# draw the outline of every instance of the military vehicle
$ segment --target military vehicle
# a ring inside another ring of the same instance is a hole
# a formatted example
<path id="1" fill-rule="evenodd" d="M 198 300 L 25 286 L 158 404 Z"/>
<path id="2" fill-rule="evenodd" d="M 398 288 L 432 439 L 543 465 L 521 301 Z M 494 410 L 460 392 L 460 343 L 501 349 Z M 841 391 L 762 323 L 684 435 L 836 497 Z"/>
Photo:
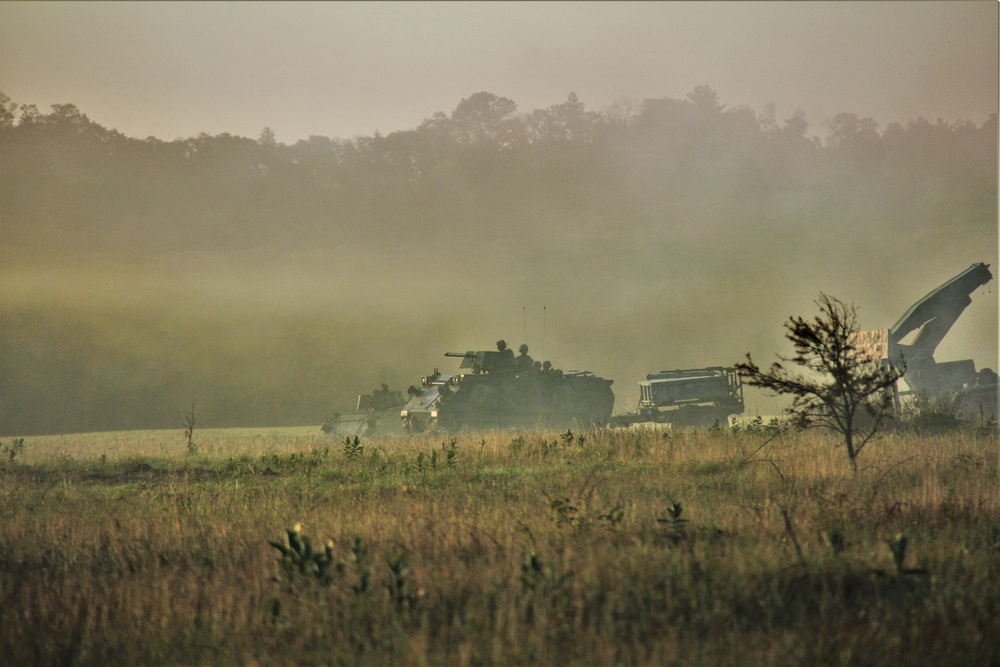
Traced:
<path id="1" fill-rule="evenodd" d="M 961 411 L 970 416 L 989 418 L 998 415 L 998 374 L 988 367 L 977 371 L 973 359 L 939 362 L 934 359 L 935 349 L 971 302 L 971 295 L 975 290 L 991 281 L 993 277 L 987 264 L 978 262 L 930 292 L 910 307 L 892 327 L 861 332 L 862 349 L 872 358 L 885 360 L 905 369 L 903 380 L 909 389 L 897 393 L 901 396 L 913 395 L 928 398 L 954 398 Z"/>
<path id="2" fill-rule="evenodd" d="M 501 351 L 469 351 L 462 353 L 446 353 L 444 356 L 462 358 L 456 374 L 442 374 L 436 367 L 432 374 L 421 379 L 421 387 L 409 387 L 410 399 L 400 412 L 403 427 L 409 433 L 520 428 L 576 429 L 607 424 L 614 406 L 613 381 L 598 377 L 588 371 L 573 371 L 520 369 L 510 349 Z"/>
<path id="3" fill-rule="evenodd" d="M 335 413 L 321 426 L 322 432 L 338 436 L 355 436 L 394 433 L 402 433 L 399 423 L 398 411 L 407 402 L 399 390 L 390 390 L 384 382 L 379 389 L 367 394 L 359 395 L 355 412 L 346 414 Z"/>
<path id="4" fill-rule="evenodd" d="M 612 423 L 617 426 L 627 426 L 640 423 L 669 424 L 673 426 L 710 426 L 716 423 L 726 424 L 730 416 L 742 414 L 744 410 L 742 379 L 734 367 L 704 367 L 706 368 L 667 370 L 647 375 L 645 381 L 639 381 L 640 395 L 639 404 L 633 412 L 615 416 Z"/>

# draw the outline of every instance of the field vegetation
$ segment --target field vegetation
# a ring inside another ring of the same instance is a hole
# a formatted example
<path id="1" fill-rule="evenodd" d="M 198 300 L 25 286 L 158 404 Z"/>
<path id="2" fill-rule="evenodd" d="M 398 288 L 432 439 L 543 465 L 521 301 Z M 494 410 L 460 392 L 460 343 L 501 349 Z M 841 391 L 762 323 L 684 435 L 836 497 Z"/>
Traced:
<path id="1" fill-rule="evenodd" d="M 939 434 L 923 428 L 901 429 L 871 444 L 853 476 L 837 437 L 818 431 L 794 431 L 755 421 L 738 428 L 442 435 L 399 439 L 333 439 L 313 429 L 196 430 L 191 444 L 180 430 L 3 439 L 0 469 L 0 652 L 13 664 L 402 664 L 495 665 L 998 664 L 1000 653 L 1000 492 L 996 428 L 966 424 Z"/>

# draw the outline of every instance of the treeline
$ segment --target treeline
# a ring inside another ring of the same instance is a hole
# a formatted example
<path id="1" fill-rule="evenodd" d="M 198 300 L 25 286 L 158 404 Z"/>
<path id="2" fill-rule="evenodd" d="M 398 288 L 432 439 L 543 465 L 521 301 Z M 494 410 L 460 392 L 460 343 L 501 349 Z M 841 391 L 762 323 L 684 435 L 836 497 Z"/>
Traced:
<path id="1" fill-rule="evenodd" d="M 520 238 L 556 239 L 567 231 L 552 215 L 581 213 L 572 231 L 581 235 L 612 224 L 620 235 L 662 229 L 678 216 L 691 216 L 705 196 L 735 203 L 742 212 L 768 207 L 785 192 L 818 189 L 838 197 L 873 184 L 905 200 L 914 184 L 961 189 L 980 202 L 985 219 L 995 220 L 997 115 L 983 123 L 916 120 L 881 128 L 873 119 L 846 112 L 836 116 L 825 140 L 810 136 L 808 121 L 800 111 L 779 123 L 771 105 L 759 114 L 746 106 L 728 108 L 710 87 L 699 86 L 681 100 L 667 98 L 620 102 L 599 112 L 588 110 L 574 94 L 550 108 L 518 113 L 515 101 L 482 91 L 462 100 L 450 114 L 434 113 L 415 129 L 346 140 L 315 136 L 286 146 L 266 127 L 257 139 L 222 134 L 169 141 L 131 138 L 95 122 L 73 104 L 55 104 L 48 115 L 3 96 L 0 115 L 2 227 L 6 250 L 106 250 L 109 245 L 149 252 L 183 249 L 297 248 L 328 242 L 418 244 L 454 236 L 494 235 L 497 226 Z"/>

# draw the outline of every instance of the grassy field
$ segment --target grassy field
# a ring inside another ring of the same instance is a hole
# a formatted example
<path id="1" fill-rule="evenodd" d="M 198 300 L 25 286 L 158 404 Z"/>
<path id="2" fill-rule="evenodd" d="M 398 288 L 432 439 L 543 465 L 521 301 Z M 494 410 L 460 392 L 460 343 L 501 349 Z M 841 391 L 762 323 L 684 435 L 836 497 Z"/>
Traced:
<path id="1" fill-rule="evenodd" d="M 944 435 L 892 434 L 865 449 L 855 478 L 836 439 L 816 431 L 783 433 L 767 443 L 767 430 L 658 432 L 514 433 L 345 441 L 324 437 L 317 428 L 197 431 L 190 449 L 181 430 L 25 438 L 20 449 L 6 438 L 0 472 L 0 653 L 9 664 L 330 665 L 748 665 L 997 665 L 1000 660 L 1000 495 L 997 431 L 970 427 Z"/>

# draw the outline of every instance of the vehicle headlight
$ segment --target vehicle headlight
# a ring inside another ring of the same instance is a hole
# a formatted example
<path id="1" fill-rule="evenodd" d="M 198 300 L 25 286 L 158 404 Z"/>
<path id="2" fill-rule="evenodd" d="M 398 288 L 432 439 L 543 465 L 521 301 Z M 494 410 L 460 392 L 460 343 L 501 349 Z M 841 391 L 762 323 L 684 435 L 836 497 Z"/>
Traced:
<path id="1" fill-rule="evenodd" d="M 438 411 L 436 410 L 432 410 L 430 413 L 430 417 L 433 419 L 437 419 L 438 417 Z"/>
<path id="2" fill-rule="evenodd" d="M 406 418 L 410 415 L 408 415 L 408 410 L 402 410 L 400 414 L 401 418 Z"/>

